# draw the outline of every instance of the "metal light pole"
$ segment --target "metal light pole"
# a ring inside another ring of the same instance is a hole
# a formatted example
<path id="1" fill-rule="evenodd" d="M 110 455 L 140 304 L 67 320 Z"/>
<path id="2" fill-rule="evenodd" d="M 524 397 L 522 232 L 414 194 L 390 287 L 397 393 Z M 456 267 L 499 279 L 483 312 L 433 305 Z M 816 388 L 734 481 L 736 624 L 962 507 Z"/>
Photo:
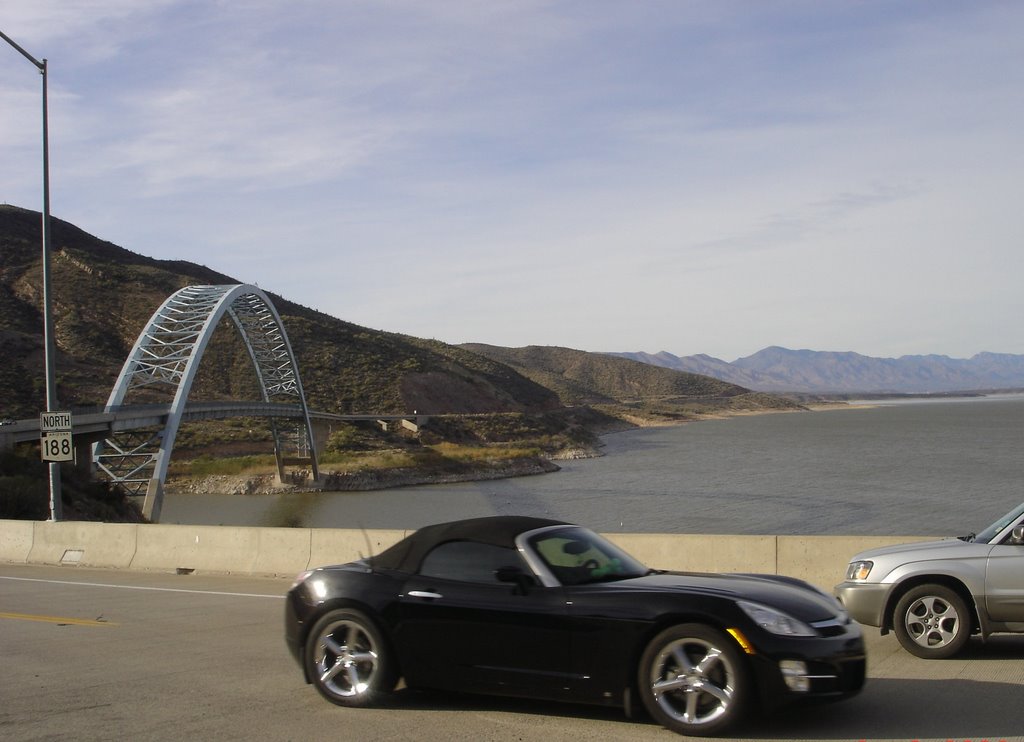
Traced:
<path id="1" fill-rule="evenodd" d="M 42 81 L 42 145 L 43 179 L 42 244 L 44 339 L 46 393 L 46 412 L 53 412 L 59 407 L 56 392 L 52 309 L 50 283 L 50 221 L 47 87 L 47 59 L 39 61 L 0 30 L 0 36 L 40 70 Z M 50 519 L 54 521 L 60 520 L 62 515 L 60 463 L 50 461 L 49 465 L 50 483 Z"/>

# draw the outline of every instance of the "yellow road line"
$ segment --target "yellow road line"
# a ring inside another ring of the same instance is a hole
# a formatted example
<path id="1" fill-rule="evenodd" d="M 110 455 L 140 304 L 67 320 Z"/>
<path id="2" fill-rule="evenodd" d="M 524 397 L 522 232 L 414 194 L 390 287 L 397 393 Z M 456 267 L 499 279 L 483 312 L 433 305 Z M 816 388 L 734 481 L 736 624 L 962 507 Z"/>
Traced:
<path id="1" fill-rule="evenodd" d="M 0 612 L 0 619 L 13 619 L 52 623 L 65 625 L 96 626 L 100 626 L 107 627 L 118 626 L 117 623 L 110 622 L 103 620 L 99 620 L 59 617 L 14 613 Z"/>

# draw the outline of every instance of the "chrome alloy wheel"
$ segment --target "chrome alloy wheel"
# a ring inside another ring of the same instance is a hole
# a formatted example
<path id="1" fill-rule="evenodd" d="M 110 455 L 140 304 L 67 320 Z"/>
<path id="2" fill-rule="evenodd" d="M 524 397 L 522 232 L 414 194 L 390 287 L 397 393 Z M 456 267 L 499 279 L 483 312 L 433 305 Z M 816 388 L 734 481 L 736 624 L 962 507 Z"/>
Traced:
<path id="1" fill-rule="evenodd" d="M 688 637 L 678 639 L 665 645 L 655 658 L 650 671 L 651 690 L 658 705 L 665 714 L 687 727 L 706 725 L 726 715 L 729 711 L 735 693 L 736 669 L 722 650 L 703 638 Z"/>
<path id="2" fill-rule="evenodd" d="M 353 698 L 361 696 L 372 689 L 374 676 L 378 668 L 378 649 L 374 637 L 359 622 L 348 619 L 339 619 L 324 626 L 317 635 L 313 657 L 313 667 L 318 684 L 327 692 L 341 698 Z"/>
<path id="3" fill-rule="evenodd" d="M 954 656 L 968 643 L 972 630 L 972 615 L 967 603 L 959 594 L 948 586 L 936 584 L 924 584 L 912 588 L 902 595 L 895 606 L 891 624 L 902 647 L 912 654 L 925 659 L 944 659 Z"/>
<path id="4" fill-rule="evenodd" d="M 962 625 L 961 618 L 955 606 L 940 597 L 933 595 L 926 595 L 914 601 L 907 609 L 904 615 L 906 631 L 916 644 L 929 649 L 937 649 L 947 646 L 956 639 Z"/>

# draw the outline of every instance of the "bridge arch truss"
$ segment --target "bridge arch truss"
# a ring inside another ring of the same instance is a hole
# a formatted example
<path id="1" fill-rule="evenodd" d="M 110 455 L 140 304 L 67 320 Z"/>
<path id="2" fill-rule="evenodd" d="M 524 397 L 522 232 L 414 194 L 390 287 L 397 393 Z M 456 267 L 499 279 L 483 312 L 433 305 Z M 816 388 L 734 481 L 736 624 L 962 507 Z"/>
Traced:
<path id="1" fill-rule="evenodd" d="M 279 477 L 284 477 L 284 451 L 286 445 L 308 456 L 314 481 L 319 479 L 314 435 L 295 357 L 280 317 L 269 298 L 257 287 L 245 284 L 188 286 L 174 293 L 156 310 L 134 344 L 107 401 L 106 411 L 115 411 L 134 390 L 157 386 L 174 394 L 163 428 L 154 434 L 135 430 L 116 431 L 93 448 L 93 463 L 98 470 L 131 495 L 144 495 L 143 512 L 152 522 L 158 522 L 162 505 L 164 484 L 173 447 L 195 375 L 211 337 L 226 314 L 240 333 L 253 365 L 264 402 L 288 402 L 300 406 L 299 424 L 291 425 L 279 418 L 270 418 Z"/>

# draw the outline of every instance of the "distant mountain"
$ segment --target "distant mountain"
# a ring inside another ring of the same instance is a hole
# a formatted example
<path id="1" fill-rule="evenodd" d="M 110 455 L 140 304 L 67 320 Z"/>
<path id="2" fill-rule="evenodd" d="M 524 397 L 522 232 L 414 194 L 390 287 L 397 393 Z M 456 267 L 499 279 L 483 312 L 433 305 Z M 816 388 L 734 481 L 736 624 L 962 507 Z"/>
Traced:
<path id="1" fill-rule="evenodd" d="M 663 351 L 656 354 L 642 353 L 614 353 L 613 355 L 653 365 L 685 372 L 705 375 L 750 389 L 769 388 L 765 384 L 765 379 L 762 374 L 746 370 L 722 360 L 703 354 L 684 357 L 677 357 L 670 353 Z"/>
<path id="2" fill-rule="evenodd" d="M 550 346 L 533 346 L 511 348 L 480 344 L 465 344 L 459 347 L 510 367 L 524 376 L 547 388 L 554 390 L 565 405 L 626 405 L 671 415 L 742 409 L 746 410 L 796 408 L 795 403 L 705 375 L 672 369 L 611 355 Z"/>
<path id="3" fill-rule="evenodd" d="M 751 389 L 768 392 L 853 393 L 941 393 L 1024 388 L 1024 355 L 1003 354 L 984 352 L 967 359 L 956 359 L 941 355 L 910 355 L 897 358 L 875 358 L 852 352 L 794 350 L 773 346 L 730 363 L 707 355 L 679 357 L 667 352 L 653 354 L 638 352 L 610 354 L 676 370 L 704 374 Z"/>

